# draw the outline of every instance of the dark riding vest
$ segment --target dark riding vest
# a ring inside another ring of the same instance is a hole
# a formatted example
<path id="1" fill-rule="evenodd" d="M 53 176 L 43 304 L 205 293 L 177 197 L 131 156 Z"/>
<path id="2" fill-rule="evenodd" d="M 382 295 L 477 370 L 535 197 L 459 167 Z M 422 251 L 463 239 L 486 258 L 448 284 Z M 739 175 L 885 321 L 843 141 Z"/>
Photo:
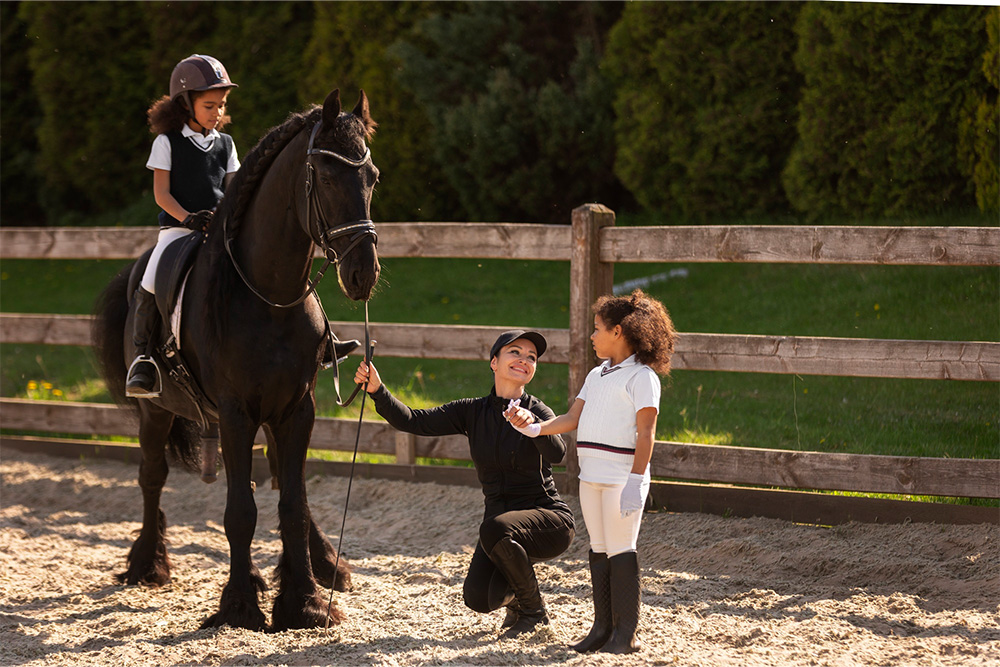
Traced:
<path id="1" fill-rule="evenodd" d="M 170 193 L 182 207 L 191 212 L 209 209 L 214 209 L 224 194 L 224 181 L 230 156 L 235 147 L 230 135 L 220 133 L 208 149 L 201 148 L 179 131 L 173 131 L 166 134 L 171 146 Z M 161 228 L 181 226 L 182 222 L 175 219 L 165 211 L 159 213 L 159 223 Z"/>

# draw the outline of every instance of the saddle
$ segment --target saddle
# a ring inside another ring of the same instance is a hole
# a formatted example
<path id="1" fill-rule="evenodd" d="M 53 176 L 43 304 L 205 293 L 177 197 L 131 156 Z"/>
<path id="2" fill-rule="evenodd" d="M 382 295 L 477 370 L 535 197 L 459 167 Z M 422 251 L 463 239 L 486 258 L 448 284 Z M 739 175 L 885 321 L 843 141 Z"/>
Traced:
<path id="1" fill-rule="evenodd" d="M 217 408 L 208 398 L 189 371 L 180 353 L 180 345 L 177 336 L 179 332 L 179 317 L 172 318 L 181 298 L 187 276 L 197 255 L 197 250 L 203 245 L 204 233 L 196 231 L 170 243 L 161 254 L 154 279 L 156 304 L 160 315 L 159 331 L 153 337 L 155 344 L 150 352 L 169 377 L 193 403 L 197 410 L 203 428 L 209 429 L 210 416 L 217 416 Z M 133 294 L 138 287 L 152 253 L 152 248 L 140 257 L 130 273 L 128 295 Z"/>

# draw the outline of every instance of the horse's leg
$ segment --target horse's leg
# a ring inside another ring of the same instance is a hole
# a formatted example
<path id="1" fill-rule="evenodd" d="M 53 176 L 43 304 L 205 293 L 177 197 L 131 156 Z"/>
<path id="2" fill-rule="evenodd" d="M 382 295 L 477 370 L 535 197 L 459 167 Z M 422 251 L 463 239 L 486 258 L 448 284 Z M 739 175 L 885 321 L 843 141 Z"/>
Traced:
<path id="1" fill-rule="evenodd" d="M 272 630 L 277 631 L 288 629 L 326 626 L 328 602 L 320 593 L 311 566 L 309 539 L 313 526 L 307 502 L 304 475 L 306 451 L 314 421 L 314 407 L 312 396 L 306 396 L 287 419 L 270 427 L 278 446 L 276 450 L 280 480 L 279 520 L 283 551 L 275 573 L 280 587 L 272 609 Z M 337 606 L 330 608 L 330 622 L 339 623 L 345 618 Z"/>
<path id="2" fill-rule="evenodd" d="M 201 476 L 201 480 L 206 483 L 214 483 L 217 479 L 217 459 L 219 443 L 219 427 L 217 423 L 213 423 L 202 433 L 201 447 L 202 457 Z"/>
<path id="3" fill-rule="evenodd" d="M 309 523 L 309 543 L 310 559 L 316 581 L 326 588 L 334 587 L 339 591 L 344 592 L 352 590 L 350 566 L 344 558 L 338 559 L 337 551 L 316 524 L 310 514 Z M 270 426 L 266 424 L 263 428 L 268 444 L 267 455 L 271 472 L 273 489 L 279 489 L 280 469 L 278 463 L 276 441 Z M 336 569 L 336 578 L 333 576 Z"/>
<path id="4" fill-rule="evenodd" d="M 337 551 L 310 516 L 309 527 L 309 540 L 310 558 L 315 578 L 321 585 L 327 588 L 333 587 L 337 590 L 343 592 L 352 590 L 351 569 L 347 561 L 342 557 L 338 560 Z M 336 567 L 336 578 L 333 577 Z"/>
<path id="5" fill-rule="evenodd" d="M 166 518 L 160 507 L 160 497 L 169 471 L 165 455 L 167 439 L 175 415 L 155 406 L 148 401 L 140 401 L 140 425 L 139 434 L 141 453 L 138 482 L 143 494 L 143 519 L 140 534 L 133 544 L 127 558 L 127 570 L 117 576 L 118 582 L 131 585 L 140 584 L 159 586 L 170 582 L 170 565 L 165 542 Z"/>
<path id="6" fill-rule="evenodd" d="M 275 440 L 273 434 L 269 426 L 265 425 L 263 428 L 267 442 L 266 456 L 271 476 L 271 490 L 278 490 L 280 486 L 279 477 L 280 479 Z"/>
<path id="7" fill-rule="evenodd" d="M 257 512 L 251 485 L 252 447 L 257 428 L 245 414 L 231 407 L 227 409 L 220 408 L 220 428 L 227 482 L 227 500 L 224 518 L 225 531 L 230 547 L 230 575 L 221 597 L 218 611 L 203 622 L 202 628 L 226 625 L 254 630 L 263 630 L 266 626 L 266 620 L 259 606 L 259 596 L 266 588 L 266 584 L 251 559 L 250 548 L 256 524 Z"/>

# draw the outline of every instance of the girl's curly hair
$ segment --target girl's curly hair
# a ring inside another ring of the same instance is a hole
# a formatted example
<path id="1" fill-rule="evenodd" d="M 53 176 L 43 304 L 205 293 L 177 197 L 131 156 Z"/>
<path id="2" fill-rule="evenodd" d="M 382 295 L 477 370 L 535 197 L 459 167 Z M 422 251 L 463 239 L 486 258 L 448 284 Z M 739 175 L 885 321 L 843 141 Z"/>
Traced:
<path id="1" fill-rule="evenodd" d="M 592 310 L 609 329 L 620 324 L 626 342 L 636 355 L 638 361 L 649 366 L 660 375 L 668 375 L 671 367 L 670 361 L 679 336 L 668 313 L 661 302 L 647 295 L 641 289 L 636 289 L 628 296 L 601 296 L 594 304 Z"/>
<path id="2" fill-rule="evenodd" d="M 147 112 L 148 123 L 152 133 L 157 135 L 180 130 L 185 124 L 190 116 L 189 111 L 180 98 L 171 99 L 167 94 L 152 103 Z M 232 119 L 227 112 L 215 127 L 216 130 L 221 132 Z M 205 91 L 190 91 L 192 103 Z"/>

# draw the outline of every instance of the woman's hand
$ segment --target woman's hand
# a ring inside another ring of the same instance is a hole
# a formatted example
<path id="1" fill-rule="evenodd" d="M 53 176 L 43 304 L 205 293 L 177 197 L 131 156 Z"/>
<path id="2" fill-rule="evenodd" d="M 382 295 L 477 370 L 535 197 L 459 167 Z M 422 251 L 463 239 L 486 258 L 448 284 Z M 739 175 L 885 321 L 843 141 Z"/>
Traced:
<path id="1" fill-rule="evenodd" d="M 370 394 L 374 393 L 380 388 L 382 384 L 377 370 L 373 363 L 367 363 L 362 360 L 355 375 L 355 380 L 356 384 L 363 384 L 367 383 L 366 392 Z"/>
<path id="2" fill-rule="evenodd" d="M 504 416 L 514 429 L 526 436 L 534 438 L 538 436 L 540 432 L 540 425 L 536 423 L 535 415 L 524 408 L 519 407 L 519 399 L 511 399 L 505 412 Z"/>

